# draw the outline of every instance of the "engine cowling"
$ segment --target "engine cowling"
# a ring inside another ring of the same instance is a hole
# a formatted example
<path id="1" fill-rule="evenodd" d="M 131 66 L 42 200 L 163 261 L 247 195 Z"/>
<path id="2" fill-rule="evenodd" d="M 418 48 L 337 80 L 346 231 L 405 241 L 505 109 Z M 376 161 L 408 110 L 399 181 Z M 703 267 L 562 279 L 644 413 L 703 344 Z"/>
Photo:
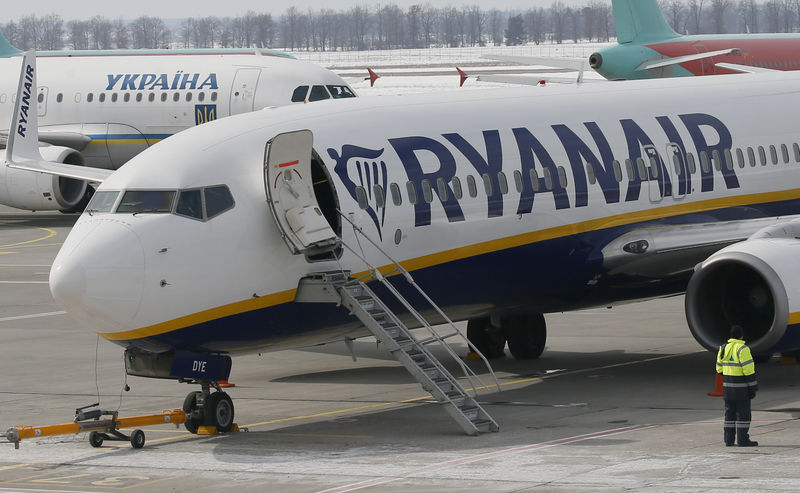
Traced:
<path id="1" fill-rule="evenodd" d="M 67 210 L 74 209 L 87 195 L 87 183 L 83 181 L 27 171 L 7 168 L 3 166 L 0 172 L 0 203 L 12 207 L 28 210 Z M 58 146 L 47 146 L 38 148 L 45 161 L 77 165 L 83 165 L 84 161 L 81 153 L 71 148 Z"/>
<path id="2" fill-rule="evenodd" d="M 766 354 L 800 348 L 800 239 L 800 223 L 791 222 L 761 230 L 747 240 L 722 249 L 697 266 L 688 286 L 685 301 L 686 316 L 692 334 L 699 343 L 710 350 L 715 350 L 728 340 L 730 327 L 736 323 L 744 328 L 746 341 L 754 354 Z"/>

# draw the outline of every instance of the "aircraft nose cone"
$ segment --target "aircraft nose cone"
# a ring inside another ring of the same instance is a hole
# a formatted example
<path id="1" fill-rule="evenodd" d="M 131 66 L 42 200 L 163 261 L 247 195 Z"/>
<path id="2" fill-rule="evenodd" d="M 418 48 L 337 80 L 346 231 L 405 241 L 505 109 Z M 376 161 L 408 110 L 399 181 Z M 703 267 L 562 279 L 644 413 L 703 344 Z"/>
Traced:
<path id="1" fill-rule="evenodd" d="M 138 237 L 126 224 L 107 220 L 95 220 L 90 224 L 85 224 L 73 229 L 55 260 L 50 272 L 50 289 L 55 300 L 64 310 L 97 332 L 111 332 L 131 329 L 141 301 L 144 281 L 144 253 Z"/>

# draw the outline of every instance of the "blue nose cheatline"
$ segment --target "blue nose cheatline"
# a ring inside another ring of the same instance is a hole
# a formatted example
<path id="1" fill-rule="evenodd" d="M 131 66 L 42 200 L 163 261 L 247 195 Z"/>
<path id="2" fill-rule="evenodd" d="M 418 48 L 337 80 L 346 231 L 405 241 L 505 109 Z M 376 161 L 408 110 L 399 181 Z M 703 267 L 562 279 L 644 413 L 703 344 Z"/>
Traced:
<path id="1" fill-rule="evenodd" d="M 141 302 L 145 275 L 144 252 L 138 237 L 126 224 L 93 218 L 86 221 L 96 223 L 89 227 L 75 228 L 79 234 L 77 238 L 72 233 L 56 258 L 50 272 L 50 289 L 55 300 L 62 308 L 97 333 L 132 329 Z M 83 241 L 90 236 L 92 241 Z"/>

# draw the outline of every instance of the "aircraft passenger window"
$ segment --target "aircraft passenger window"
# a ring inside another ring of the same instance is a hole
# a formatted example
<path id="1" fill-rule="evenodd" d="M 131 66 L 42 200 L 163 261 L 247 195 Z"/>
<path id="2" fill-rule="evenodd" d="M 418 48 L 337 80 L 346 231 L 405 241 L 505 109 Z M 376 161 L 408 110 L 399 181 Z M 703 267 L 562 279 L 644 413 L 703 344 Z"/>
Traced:
<path id="1" fill-rule="evenodd" d="M 303 102 L 305 101 L 309 86 L 298 86 L 294 91 L 291 100 L 293 102 Z"/>
<path id="2" fill-rule="evenodd" d="M 587 162 L 586 167 L 586 172 L 589 183 L 593 185 L 594 184 L 596 183 L 596 177 L 595 175 L 593 166 Z"/>
<path id="3" fill-rule="evenodd" d="M 206 212 L 206 218 L 210 219 L 234 207 L 234 200 L 227 186 L 223 185 L 209 187 L 204 189 L 204 201 Z"/>
<path id="4" fill-rule="evenodd" d="M 498 180 L 500 188 L 500 192 L 504 195 L 508 193 L 508 184 L 507 179 L 505 175 L 501 170 L 499 173 L 498 171 Z"/>
<path id="5" fill-rule="evenodd" d="M 644 161 L 642 157 L 637 157 L 636 160 L 637 169 L 639 178 L 642 180 L 648 180 L 649 178 L 647 174 L 645 165 Z"/>
<path id="6" fill-rule="evenodd" d="M 91 103 L 93 100 L 93 93 L 88 93 L 86 99 L 87 102 Z"/>
<path id="7" fill-rule="evenodd" d="M 190 102 L 192 99 L 192 94 L 191 92 L 187 92 L 185 98 L 187 102 Z"/>
<path id="8" fill-rule="evenodd" d="M 175 212 L 176 214 L 196 219 L 203 220 L 203 215 L 202 198 L 200 189 L 199 189 L 181 191 L 179 197 Z"/>
<path id="9" fill-rule="evenodd" d="M 116 93 L 112 93 L 111 97 L 111 101 L 113 102 L 117 102 L 118 96 L 118 94 Z"/>
<path id="10" fill-rule="evenodd" d="M 723 155 L 725 168 L 728 170 L 732 170 L 733 168 L 733 160 L 731 152 L 731 150 L 726 148 Z"/>
<path id="11" fill-rule="evenodd" d="M 622 173 L 622 171 L 620 163 L 618 160 L 614 160 L 612 163 L 614 174 L 615 179 L 617 182 L 621 182 L 623 178 Z"/>
<path id="12" fill-rule="evenodd" d="M 129 102 L 130 100 L 130 93 L 125 93 L 123 98 L 124 102 Z"/>
<path id="13" fill-rule="evenodd" d="M 748 147 L 747 150 L 748 160 L 751 167 L 755 167 L 756 165 L 756 160 L 754 151 L 752 147 Z"/>
<path id="14" fill-rule="evenodd" d="M 168 94 L 166 93 L 162 93 L 160 98 L 162 102 L 166 102 L 167 98 L 168 98 Z"/>
<path id="15" fill-rule="evenodd" d="M 540 183 L 538 175 L 535 169 L 531 169 L 529 173 L 532 185 L 533 191 L 535 192 L 539 192 L 540 188 Z"/>
<path id="16" fill-rule="evenodd" d="M 444 202 L 448 200 L 447 185 L 443 178 L 439 177 L 436 182 L 437 188 L 437 193 L 439 197 L 440 201 Z"/>
<path id="17" fill-rule="evenodd" d="M 459 178 L 457 177 L 453 177 L 452 182 L 452 187 L 453 193 L 456 199 L 460 200 L 463 196 L 462 191 L 461 182 Z"/>
<path id="18" fill-rule="evenodd" d="M 106 213 L 111 211 L 119 194 L 119 191 L 97 191 L 92 197 L 85 210 L 86 212 L 95 213 Z"/>
<path id="19" fill-rule="evenodd" d="M 376 205 L 377 208 L 385 208 L 385 197 L 383 188 L 378 184 L 373 185 L 373 193 L 375 197 Z"/>
<path id="20" fill-rule="evenodd" d="M 212 102 L 217 100 L 217 92 L 212 92 L 211 95 L 211 100 Z"/>
<path id="21" fill-rule="evenodd" d="M 166 190 L 152 191 L 132 190 L 124 193 L 121 201 L 116 211 L 118 213 L 167 213 L 171 212 L 176 193 L 175 191 L 164 191 Z"/>
<path id="22" fill-rule="evenodd" d="M 767 163 L 766 153 L 764 147 L 762 146 L 758 146 L 758 149 L 760 161 L 762 166 L 765 166 Z"/>
<path id="23" fill-rule="evenodd" d="M 44 100 L 44 93 L 39 93 L 37 97 L 37 99 L 38 103 L 42 103 Z"/>
<path id="24" fill-rule="evenodd" d="M 467 182 L 469 195 L 473 198 L 477 197 L 477 187 L 475 178 L 471 175 L 467 175 Z"/>
<path id="25" fill-rule="evenodd" d="M 704 150 L 700 152 L 700 156 L 701 168 L 704 173 L 707 173 L 711 171 L 711 168 L 707 152 Z"/>
<path id="26" fill-rule="evenodd" d="M 487 196 L 489 196 L 493 195 L 493 188 L 490 176 L 486 173 L 482 174 L 482 178 L 484 185 L 485 191 Z"/>
<path id="27" fill-rule="evenodd" d="M 715 149 L 715 150 L 712 151 L 712 159 L 714 167 L 717 171 L 721 170 L 721 159 L 719 151 Z"/>
<path id="28" fill-rule="evenodd" d="M 173 94 L 173 100 L 174 102 L 178 102 L 180 98 L 180 93 L 177 92 Z"/>
<path id="29" fill-rule="evenodd" d="M 677 153 L 673 153 L 673 163 L 675 171 L 676 176 L 680 176 L 682 173 L 682 168 L 680 164 L 680 159 L 678 154 Z"/>
<path id="30" fill-rule="evenodd" d="M 433 197 L 432 188 L 429 180 L 424 178 L 421 182 L 421 187 L 424 201 L 427 203 L 431 203 L 433 201 Z"/>
<path id="31" fill-rule="evenodd" d="M 566 188 L 568 185 L 568 183 L 565 168 L 559 165 L 558 170 L 558 177 L 559 183 L 562 188 Z"/>
<path id="32" fill-rule="evenodd" d="M 545 190 L 552 190 L 553 188 L 553 179 L 551 170 L 548 168 L 544 168 L 543 171 Z"/>
<path id="33" fill-rule="evenodd" d="M 771 160 L 773 165 L 777 165 L 778 163 L 778 158 L 777 151 L 774 145 L 770 145 L 769 147 Z"/>
<path id="34" fill-rule="evenodd" d="M 781 144 L 781 152 L 783 159 L 784 164 L 788 164 L 790 160 L 788 148 L 785 144 Z"/>
<path id="35" fill-rule="evenodd" d="M 794 157 L 796 162 L 800 163 L 800 145 L 797 144 L 799 143 L 794 143 L 793 145 Z"/>
<path id="36" fill-rule="evenodd" d="M 327 88 L 334 99 L 351 98 L 356 96 L 348 86 L 338 85 L 328 85 Z"/>
<path id="37" fill-rule="evenodd" d="M 104 93 L 100 93 L 98 97 L 99 102 L 105 102 L 106 96 L 106 94 Z"/>
<path id="38" fill-rule="evenodd" d="M 744 154 L 741 148 L 737 148 L 736 151 L 737 160 L 739 168 L 744 168 L 745 166 Z"/>
<path id="39" fill-rule="evenodd" d="M 651 173 L 653 177 L 654 178 L 658 178 L 659 174 L 659 170 L 660 168 L 659 163 L 657 159 L 653 157 L 649 157 L 650 167 Z"/>
<path id="40" fill-rule="evenodd" d="M 521 193 L 523 189 L 522 176 L 520 171 L 519 170 L 515 170 L 513 174 L 514 178 L 515 185 L 517 193 Z"/>
<path id="41" fill-rule="evenodd" d="M 363 186 L 357 186 L 356 189 L 356 197 L 359 208 L 363 210 L 367 209 L 369 205 L 368 202 L 366 191 Z"/>
<path id="42" fill-rule="evenodd" d="M 409 202 L 413 205 L 417 205 L 417 193 L 415 183 L 411 181 L 408 181 L 406 185 L 409 198 Z"/>
<path id="43" fill-rule="evenodd" d="M 390 191 L 394 206 L 398 206 L 402 205 L 402 197 L 398 183 L 390 183 Z"/>
<path id="44" fill-rule="evenodd" d="M 205 98 L 205 93 L 203 92 L 199 92 L 198 95 L 198 100 L 199 102 L 203 102 Z"/>
<path id="45" fill-rule="evenodd" d="M 74 100 L 76 103 L 80 103 L 82 97 L 81 93 L 75 93 Z"/>
<path id="46" fill-rule="evenodd" d="M 696 163 L 694 155 L 690 152 L 688 153 L 687 154 L 687 161 L 690 175 L 691 174 L 695 174 L 697 170 Z"/>
<path id="47" fill-rule="evenodd" d="M 313 85 L 309 94 L 308 101 L 311 102 L 328 99 L 330 98 L 330 95 L 323 85 Z"/>
<path id="48" fill-rule="evenodd" d="M 5 93 L 1 93 L 3 94 L 0 94 L 0 104 L 5 104 L 7 100 L 7 96 Z"/>
<path id="49" fill-rule="evenodd" d="M 136 100 L 137 102 L 141 102 L 143 98 L 143 97 L 142 93 L 137 93 L 136 96 Z M 150 97 L 151 95 L 150 99 L 152 102 L 152 98 L 153 94 L 151 92 Z"/>
<path id="50" fill-rule="evenodd" d="M 57 103 L 61 103 L 63 99 L 63 95 L 62 93 L 58 93 L 56 97 L 56 101 Z M 4 102 L 3 100 L 2 102 Z"/>

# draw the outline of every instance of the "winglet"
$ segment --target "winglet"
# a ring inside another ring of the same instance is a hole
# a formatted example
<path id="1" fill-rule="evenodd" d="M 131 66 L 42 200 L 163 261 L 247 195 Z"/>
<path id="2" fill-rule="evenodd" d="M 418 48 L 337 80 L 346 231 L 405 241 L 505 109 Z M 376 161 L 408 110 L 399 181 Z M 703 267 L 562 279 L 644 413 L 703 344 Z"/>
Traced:
<path id="1" fill-rule="evenodd" d="M 23 159 L 41 161 L 42 157 L 39 151 L 38 122 L 36 63 L 35 51 L 29 50 L 23 56 L 17 92 L 17 96 L 10 126 L 6 151 L 6 162 L 11 163 Z"/>
<path id="2" fill-rule="evenodd" d="M 0 31 L 0 58 L 6 58 L 15 56 L 19 56 L 23 54 L 23 52 L 19 50 L 9 43 L 7 39 L 3 35 Z"/>
<path id="3" fill-rule="evenodd" d="M 459 67 L 455 67 L 458 72 L 460 77 L 460 82 L 459 86 L 462 87 L 465 82 L 469 77 L 469 75 L 461 69 Z"/>
<path id="4" fill-rule="evenodd" d="M 374 84 L 376 81 L 380 76 L 371 69 L 371 68 L 367 67 L 367 70 L 369 75 L 368 80 L 370 80 L 370 86 L 374 88 Z"/>

